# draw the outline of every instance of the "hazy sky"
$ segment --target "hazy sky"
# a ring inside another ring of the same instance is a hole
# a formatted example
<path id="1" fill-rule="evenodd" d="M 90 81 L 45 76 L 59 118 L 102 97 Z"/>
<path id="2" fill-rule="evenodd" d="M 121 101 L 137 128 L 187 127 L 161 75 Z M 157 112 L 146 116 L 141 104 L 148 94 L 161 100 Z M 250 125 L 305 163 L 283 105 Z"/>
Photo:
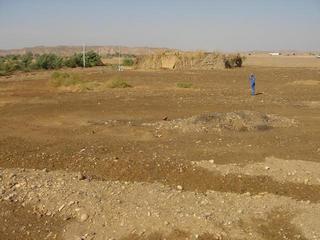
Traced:
<path id="1" fill-rule="evenodd" d="M 80 45 L 84 42 L 88 45 L 115 45 L 165 47 L 184 49 L 220 50 L 224 51 L 259 50 L 283 50 L 287 49 L 304 50 L 320 50 L 320 0 L 180 0 L 28 0 L 0 0 L 0 48 L 5 49 L 27 47 L 41 45 Z"/>

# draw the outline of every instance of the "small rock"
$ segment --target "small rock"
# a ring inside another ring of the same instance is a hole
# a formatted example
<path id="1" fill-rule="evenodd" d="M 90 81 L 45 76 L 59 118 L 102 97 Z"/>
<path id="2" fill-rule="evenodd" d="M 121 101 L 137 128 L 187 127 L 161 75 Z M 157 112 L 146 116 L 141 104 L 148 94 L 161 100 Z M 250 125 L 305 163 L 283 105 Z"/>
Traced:
<path id="1" fill-rule="evenodd" d="M 63 206 L 62 204 L 58 210 L 60 212 L 65 206 L 65 204 L 63 204 Z"/>
<path id="2" fill-rule="evenodd" d="M 9 175 L 10 180 L 11 179 L 17 176 L 15 175 L 17 174 L 12 173 Z"/>
<path id="3" fill-rule="evenodd" d="M 162 119 L 162 120 L 167 121 L 168 120 L 168 116 L 164 116 Z"/>
<path id="4" fill-rule="evenodd" d="M 214 160 L 209 160 L 209 163 L 214 164 Z"/>
<path id="5" fill-rule="evenodd" d="M 183 190 L 183 187 L 180 185 L 178 185 L 177 188 L 179 190 Z"/>
<path id="6" fill-rule="evenodd" d="M 80 171 L 77 175 L 77 179 L 81 181 L 81 180 L 85 180 L 86 178 Z"/>
<path id="7" fill-rule="evenodd" d="M 265 169 L 268 170 L 271 168 L 269 166 L 265 166 Z"/>
<path id="8" fill-rule="evenodd" d="M 239 214 L 242 214 L 243 212 L 242 208 L 241 210 L 240 208 L 238 211 Z"/>
<path id="9" fill-rule="evenodd" d="M 88 218 L 89 217 L 88 214 L 84 213 L 82 214 L 81 214 L 79 219 L 81 223 L 82 222 L 85 222 Z"/>

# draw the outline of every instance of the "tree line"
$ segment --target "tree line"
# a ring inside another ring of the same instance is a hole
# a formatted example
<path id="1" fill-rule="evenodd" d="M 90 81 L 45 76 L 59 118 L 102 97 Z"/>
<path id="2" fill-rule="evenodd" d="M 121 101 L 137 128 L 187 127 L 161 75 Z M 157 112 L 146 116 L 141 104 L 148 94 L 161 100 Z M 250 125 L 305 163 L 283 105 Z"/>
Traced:
<path id="1" fill-rule="evenodd" d="M 83 67 L 83 53 L 75 53 L 74 55 L 66 57 L 62 57 L 52 53 L 46 54 L 33 54 L 30 52 L 22 55 L 12 55 L 0 56 L 0 76 L 9 75 L 17 71 L 21 71 L 28 72 L 32 70 L 45 69 L 47 70 L 52 69 L 59 69 L 65 67 L 74 68 L 79 67 Z M 86 67 L 100 66 L 104 65 L 102 61 L 100 55 L 93 51 L 88 51 L 85 56 Z"/>

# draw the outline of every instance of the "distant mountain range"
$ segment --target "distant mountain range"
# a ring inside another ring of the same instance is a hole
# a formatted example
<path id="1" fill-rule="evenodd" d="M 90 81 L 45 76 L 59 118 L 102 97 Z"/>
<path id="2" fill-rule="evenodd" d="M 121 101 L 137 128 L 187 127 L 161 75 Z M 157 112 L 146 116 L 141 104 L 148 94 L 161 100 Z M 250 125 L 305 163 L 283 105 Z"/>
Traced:
<path id="1" fill-rule="evenodd" d="M 34 54 L 54 53 L 61 56 L 68 56 L 72 55 L 76 53 L 82 52 L 82 46 L 36 46 L 32 47 L 17 49 L 10 49 L 6 50 L 4 49 L 0 49 L 0 56 L 9 55 L 9 54 L 20 55 L 30 52 Z M 120 49 L 122 54 L 141 55 L 156 53 L 166 51 L 180 51 L 176 49 L 164 48 L 160 48 L 138 47 L 129 47 L 121 46 Z M 86 51 L 92 50 L 102 55 L 111 54 L 115 54 L 119 52 L 119 46 L 86 46 Z M 309 52 L 297 51 L 293 50 L 271 51 L 265 51 L 257 50 L 255 51 L 250 51 L 240 52 L 243 54 L 253 53 L 254 54 L 266 54 L 272 52 L 280 52 L 285 55 L 286 54 L 298 53 L 299 55 L 310 54 Z"/>
<path id="2" fill-rule="evenodd" d="M 10 49 L 6 50 L 0 49 L 0 56 L 12 54 L 18 55 L 20 54 L 24 54 L 28 52 L 35 54 L 54 53 L 58 55 L 64 56 L 68 56 L 72 55 L 76 53 L 82 52 L 82 46 L 55 46 L 51 47 L 45 46 L 38 46 L 34 47 L 25 48 L 17 49 Z M 138 47 L 120 47 L 120 50 L 122 54 L 142 55 L 159 52 L 168 50 L 172 50 L 174 49 L 162 48 L 158 48 Z M 107 54 L 114 54 L 119 53 L 119 46 L 86 46 L 86 51 L 92 50 L 102 55 Z"/>

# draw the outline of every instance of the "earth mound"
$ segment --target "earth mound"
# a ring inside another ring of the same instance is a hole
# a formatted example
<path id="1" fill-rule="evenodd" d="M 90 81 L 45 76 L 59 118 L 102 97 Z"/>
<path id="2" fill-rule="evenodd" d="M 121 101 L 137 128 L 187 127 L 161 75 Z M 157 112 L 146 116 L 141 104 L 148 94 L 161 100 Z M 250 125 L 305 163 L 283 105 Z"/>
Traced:
<path id="1" fill-rule="evenodd" d="M 219 69 L 241 67 L 243 62 L 244 58 L 238 54 L 234 55 L 234 54 L 227 55 L 215 52 L 210 53 L 202 52 L 175 52 L 169 51 L 167 52 L 158 53 L 150 55 L 143 56 L 137 57 L 137 68 L 142 69 L 147 69 L 154 70 L 165 69 L 176 70 L 191 69 L 202 70 Z"/>
<path id="2" fill-rule="evenodd" d="M 170 121 L 159 122 L 155 123 L 156 127 L 159 129 L 179 129 L 183 131 L 195 131 L 199 132 L 201 131 L 216 130 L 227 129 L 235 131 L 244 131 L 263 130 L 267 130 L 272 128 L 285 127 L 289 127 L 294 126 L 298 123 L 295 120 L 284 117 L 279 116 L 272 114 L 267 114 L 258 112 L 250 111 L 240 111 L 223 113 L 221 112 L 207 113 L 192 117 L 183 119 L 178 119 Z"/>

